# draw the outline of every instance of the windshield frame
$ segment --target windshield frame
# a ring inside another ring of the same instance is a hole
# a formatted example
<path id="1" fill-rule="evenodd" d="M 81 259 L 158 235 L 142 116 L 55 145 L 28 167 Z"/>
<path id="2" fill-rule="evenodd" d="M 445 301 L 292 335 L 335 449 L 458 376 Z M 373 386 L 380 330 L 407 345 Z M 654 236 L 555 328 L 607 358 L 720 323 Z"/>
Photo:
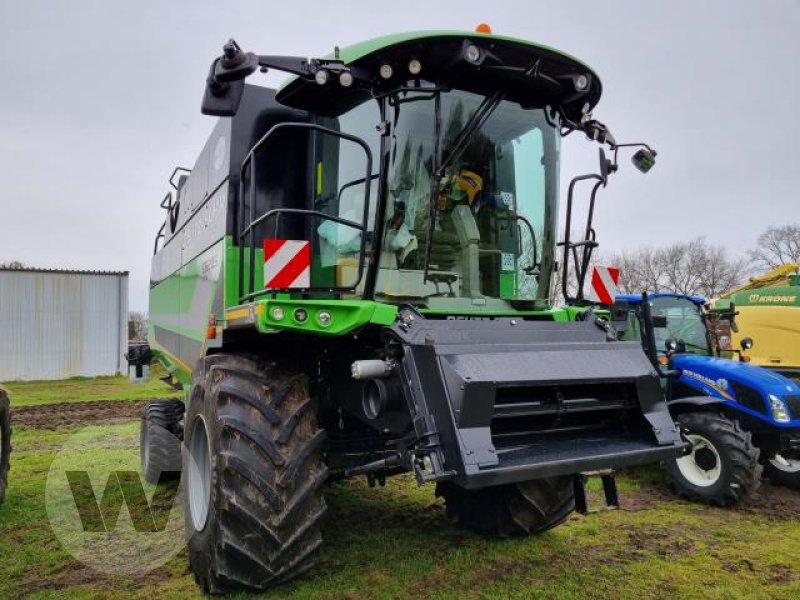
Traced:
<path id="1" fill-rule="evenodd" d="M 700 306 L 695 302 L 688 298 L 680 296 L 657 296 L 649 299 L 651 306 L 651 311 L 658 307 L 658 303 L 667 301 L 674 304 L 666 308 L 675 308 L 679 307 L 674 303 L 679 303 L 684 306 L 692 309 L 692 314 L 697 316 L 697 322 L 703 331 L 703 338 L 705 342 L 705 346 L 701 347 L 693 341 L 689 341 L 676 335 L 669 335 L 667 339 L 670 337 L 674 337 L 681 342 L 689 345 L 697 350 L 703 350 L 702 354 L 696 351 L 687 353 L 709 356 L 713 356 L 713 346 L 705 314 Z M 669 316 L 667 314 L 667 326 L 663 329 L 667 329 L 671 333 Z M 665 352 L 663 348 L 657 348 L 658 352 Z"/>
<path id="2" fill-rule="evenodd" d="M 386 210 L 389 200 L 392 141 L 394 126 L 390 116 L 393 109 L 392 99 L 396 100 L 401 93 L 429 94 L 430 98 L 417 100 L 423 102 L 434 102 L 434 162 L 432 172 L 437 173 L 442 169 L 444 160 L 443 151 L 442 108 L 441 93 L 460 90 L 445 88 L 429 82 L 421 82 L 418 87 L 402 87 L 373 97 L 378 102 L 381 118 L 378 128 L 381 133 L 378 188 L 376 201 L 373 251 L 368 258 L 363 298 L 372 300 L 386 301 L 376 297 L 377 282 L 379 274 L 380 249 L 386 234 Z M 536 277 L 536 295 L 530 300 L 503 300 L 506 306 L 489 308 L 475 305 L 468 310 L 456 309 L 447 312 L 462 313 L 502 313 L 513 314 L 520 311 L 549 308 L 549 300 L 554 275 L 558 216 L 560 173 L 560 132 L 557 111 L 551 111 L 549 106 L 523 108 L 541 110 L 546 124 L 552 128 L 552 136 L 555 141 L 555 147 L 544 152 L 546 133 L 543 128 L 543 165 L 553 171 L 552 175 L 544 178 L 544 190 L 541 238 L 538 242 L 538 273 Z M 502 93 L 490 111 L 478 123 L 476 131 L 490 118 L 500 104 L 505 101 Z M 437 213 L 435 202 L 430 202 L 429 226 L 434 226 Z M 416 305 L 413 300 L 407 301 L 424 311 L 432 310 L 423 304 Z M 516 217 L 530 228 L 523 213 Z"/>

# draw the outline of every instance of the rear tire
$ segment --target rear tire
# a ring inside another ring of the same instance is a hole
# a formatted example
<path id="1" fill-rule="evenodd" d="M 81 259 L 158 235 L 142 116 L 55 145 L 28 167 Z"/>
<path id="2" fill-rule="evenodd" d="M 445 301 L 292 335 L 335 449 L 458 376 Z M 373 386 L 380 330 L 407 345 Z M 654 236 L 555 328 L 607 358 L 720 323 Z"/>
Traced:
<path id="1" fill-rule="evenodd" d="M 0 505 L 4 500 L 7 484 L 8 474 L 10 467 L 11 439 L 11 426 L 10 403 L 9 399 L 5 391 L 0 388 Z"/>
<path id="2" fill-rule="evenodd" d="M 481 534 L 493 537 L 504 537 L 530 535 L 541 533 L 562 523 L 575 508 L 573 478 L 565 476 L 490 487 L 476 490 L 468 490 L 449 482 L 438 483 L 435 496 L 444 498 L 447 514 L 461 526 Z"/>
<path id="3" fill-rule="evenodd" d="M 800 460 L 785 459 L 777 455 L 765 461 L 764 465 L 765 475 L 775 484 L 796 490 L 800 490 Z"/>
<path id="4" fill-rule="evenodd" d="M 146 481 L 153 484 L 169 480 L 179 479 L 182 470 L 181 447 L 181 442 L 183 435 L 182 424 L 185 408 L 183 401 L 175 399 L 150 401 L 147 405 L 141 418 L 140 433 L 140 456 L 141 470 Z"/>
<path id="5" fill-rule="evenodd" d="M 667 483 L 678 495 L 691 501 L 718 506 L 730 506 L 743 500 L 753 493 L 760 485 L 763 468 L 759 462 L 760 450 L 753 444 L 751 433 L 742 429 L 737 420 L 712 412 L 691 412 L 678 415 L 675 423 L 693 444 L 692 454 L 664 463 Z"/>
<path id="6" fill-rule="evenodd" d="M 264 589 L 301 575 L 312 567 L 315 554 L 322 541 L 320 526 L 326 507 L 320 489 L 327 476 L 320 449 L 325 433 L 317 426 L 317 405 L 310 397 L 306 376 L 290 373 L 256 359 L 237 355 L 219 354 L 207 357 L 193 384 L 186 422 L 184 462 L 184 492 L 190 568 L 204 593 L 221 593 L 243 588 Z"/>

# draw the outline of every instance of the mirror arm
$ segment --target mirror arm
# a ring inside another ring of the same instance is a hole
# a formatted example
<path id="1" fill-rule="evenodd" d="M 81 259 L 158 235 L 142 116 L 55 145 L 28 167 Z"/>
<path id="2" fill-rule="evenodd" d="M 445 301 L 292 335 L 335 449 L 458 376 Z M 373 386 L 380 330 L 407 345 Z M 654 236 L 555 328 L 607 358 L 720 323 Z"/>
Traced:
<path id="1" fill-rule="evenodd" d="M 614 144 L 610 146 L 614 151 L 614 162 L 616 163 L 617 156 L 619 148 L 643 148 L 650 152 L 654 157 L 658 154 L 656 150 L 647 144 L 643 142 L 633 142 L 631 143 Z"/>
<path id="2" fill-rule="evenodd" d="M 274 69 L 299 76 L 308 79 L 312 79 L 320 68 L 325 68 L 336 73 L 350 70 L 345 66 L 343 61 L 336 59 L 309 59 L 300 57 L 271 55 L 258 55 L 258 64 L 262 72 L 264 72 L 269 69 Z"/>

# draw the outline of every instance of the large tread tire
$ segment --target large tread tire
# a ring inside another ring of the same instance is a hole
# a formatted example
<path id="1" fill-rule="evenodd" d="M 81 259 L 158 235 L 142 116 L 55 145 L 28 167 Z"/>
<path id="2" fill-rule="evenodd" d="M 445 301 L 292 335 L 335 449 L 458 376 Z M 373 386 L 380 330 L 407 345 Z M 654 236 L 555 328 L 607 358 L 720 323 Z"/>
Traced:
<path id="1" fill-rule="evenodd" d="M 770 480 L 774 484 L 783 486 L 795 490 L 800 490 L 800 471 L 795 471 L 783 470 L 774 465 L 768 460 L 764 464 L 764 473 Z"/>
<path id="2" fill-rule="evenodd" d="M 11 441 L 11 419 L 10 402 L 7 393 L 0 387 L 0 504 L 2 504 L 5 498 L 5 493 L 7 488 L 8 474 L 10 467 Z"/>
<path id="3" fill-rule="evenodd" d="M 182 468 L 181 442 L 182 438 L 182 422 L 185 410 L 185 404 L 180 400 L 174 399 L 152 400 L 145 408 L 141 419 L 140 430 L 140 460 L 142 473 L 147 482 L 154 484 L 166 481 L 179 479 Z"/>
<path id="4" fill-rule="evenodd" d="M 736 504 L 744 500 L 759 488 L 763 469 L 759 461 L 760 451 L 753 443 L 751 433 L 743 429 L 737 420 L 716 412 L 689 412 L 678 415 L 676 423 L 682 432 L 687 435 L 695 434 L 709 441 L 719 456 L 720 471 L 713 484 L 704 486 L 695 484 L 681 471 L 677 459 L 665 462 L 666 480 L 669 486 L 680 496 L 691 501 L 722 507 Z"/>
<path id="5" fill-rule="evenodd" d="M 184 451 L 184 491 L 190 568 L 204 593 L 223 593 L 245 588 L 263 590 L 299 576 L 311 568 L 317 550 L 322 542 L 320 527 L 326 508 L 321 488 L 328 475 L 320 453 L 325 432 L 318 427 L 316 402 L 310 397 L 306 375 L 288 372 L 254 357 L 229 354 L 218 354 L 207 357 L 195 377 L 186 420 Z M 197 526 L 191 512 L 192 479 L 188 470 L 192 467 L 192 440 L 198 422 L 206 425 L 211 458 L 209 506 L 204 524 Z"/>
<path id="6" fill-rule="evenodd" d="M 438 483 L 435 495 L 444 498 L 447 513 L 458 525 L 484 535 L 494 537 L 503 537 L 530 535 L 541 533 L 562 523 L 575 508 L 573 477 L 564 476 L 496 486 L 470 491 L 450 482 Z"/>

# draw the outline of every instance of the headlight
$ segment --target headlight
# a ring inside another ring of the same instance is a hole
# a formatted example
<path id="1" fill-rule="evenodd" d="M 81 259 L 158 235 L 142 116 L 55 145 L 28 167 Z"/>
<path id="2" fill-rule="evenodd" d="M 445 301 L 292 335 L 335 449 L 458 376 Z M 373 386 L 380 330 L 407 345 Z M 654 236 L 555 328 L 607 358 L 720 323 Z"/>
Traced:
<path id="1" fill-rule="evenodd" d="M 352 74 L 348 71 L 343 71 L 339 76 L 339 82 L 342 87 L 349 87 L 353 85 L 354 79 Z"/>
<path id="2" fill-rule="evenodd" d="M 381 78 L 388 80 L 393 76 L 393 67 L 388 63 L 380 66 L 379 71 Z"/>
<path id="3" fill-rule="evenodd" d="M 332 321 L 332 316 L 330 312 L 326 310 L 322 310 L 317 314 L 317 319 L 320 325 L 324 327 L 328 327 Z"/>
<path id="4" fill-rule="evenodd" d="M 482 56 L 481 50 L 473 44 L 471 44 L 466 47 L 465 52 L 465 57 L 467 61 L 473 64 L 480 64 Z"/>
<path id="5" fill-rule="evenodd" d="M 786 407 L 782 400 L 771 394 L 769 396 L 770 405 L 773 419 L 777 422 L 789 422 L 790 418 Z"/>

